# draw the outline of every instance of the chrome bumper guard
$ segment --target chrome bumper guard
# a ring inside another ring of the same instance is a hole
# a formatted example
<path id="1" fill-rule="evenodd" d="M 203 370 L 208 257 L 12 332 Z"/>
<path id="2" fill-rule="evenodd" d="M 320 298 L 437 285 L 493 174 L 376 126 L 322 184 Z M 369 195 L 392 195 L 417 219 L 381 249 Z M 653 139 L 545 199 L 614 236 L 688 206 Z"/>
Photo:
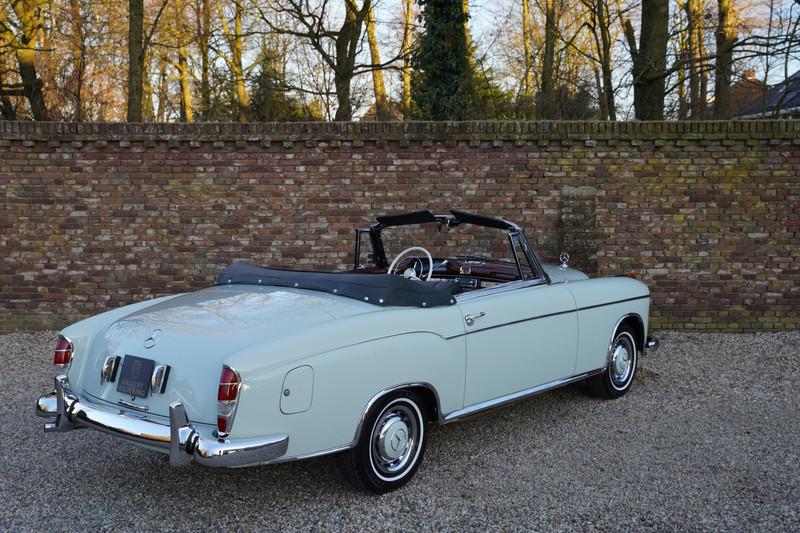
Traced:
<path id="1" fill-rule="evenodd" d="M 188 464 L 193 460 L 202 465 L 217 467 L 230 467 L 269 463 L 285 455 L 288 447 L 288 435 L 273 435 L 256 438 L 230 440 L 216 437 L 211 430 L 196 427 L 191 424 L 183 404 L 177 400 L 170 405 L 170 426 L 126 414 L 122 411 L 81 401 L 70 390 L 66 375 L 55 376 L 55 391 L 38 399 L 36 407 L 36 415 L 50 419 L 44 423 L 44 431 L 49 432 L 63 432 L 86 427 L 105 432 L 141 444 L 167 449 L 171 465 L 180 466 Z"/>
<path id="2" fill-rule="evenodd" d="M 658 350 L 660 344 L 658 339 L 654 337 L 650 336 L 648 336 L 646 342 L 646 348 L 648 352 L 654 352 Z"/>

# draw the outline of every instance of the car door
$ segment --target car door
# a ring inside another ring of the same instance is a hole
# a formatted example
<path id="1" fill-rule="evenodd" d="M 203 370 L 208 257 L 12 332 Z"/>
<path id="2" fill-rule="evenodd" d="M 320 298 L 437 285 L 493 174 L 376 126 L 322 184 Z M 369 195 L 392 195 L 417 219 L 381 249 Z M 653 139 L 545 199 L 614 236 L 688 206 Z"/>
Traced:
<path id="1" fill-rule="evenodd" d="M 505 286 L 476 292 L 459 299 L 458 304 L 465 322 L 466 350 L 465 408 L 473 405 L 571 376 L 575 368 L 577 352 L 577 316 L 574 299 L 563 284 L 524 281 L 510 283 Z"/>

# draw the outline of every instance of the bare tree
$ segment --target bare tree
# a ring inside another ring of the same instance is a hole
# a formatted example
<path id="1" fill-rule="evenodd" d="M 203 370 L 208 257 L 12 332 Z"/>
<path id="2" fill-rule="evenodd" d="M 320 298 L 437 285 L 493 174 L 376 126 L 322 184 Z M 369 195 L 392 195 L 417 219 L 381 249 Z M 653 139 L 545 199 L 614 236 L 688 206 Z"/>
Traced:
<path id="1" fill-rule="evenodd" d="M 249 104 L 249 96 L 246 85 L 243 58 L 244 45 L 243 40 L 243 8 L 240 1 L 234 1 L 233 28 L 232 30 L 224 12 L 221 0 L 216 0 L 217 11 L 222 24 L 223 34 L 231 54 L 220 54 L 228 65 L 234 77 L 238 114 L 238 121 L 243 122 L 248 122 Z"/>
<path id="2" fill-rule="evenodd" d="M 612 53 L 613 42 L 611 32 L 611 20 L 608 0 L 581 0 L 588 12 L 587 16 L 588 20 L 585 24 L 590 29 L 596 54 L 596 58 L 600 70 L 595 74 L 601 118 L 616 121 L 616 107 L 613 84 Z"/>
<path id="3" fill-rule="evenodd" d="M 344 17 L 338 29 L 330 28 L 327 10 L 329 0 L 323 0 L 312 4 L 311 0 L 283 0 L 272 8 L 279 14 L 285 15 L 295 22 L 294 26 L 288 27 L 280 25 L 274 21 L 264 9 L 260 7 L 260 17 L 274 32 L 301 38 L 317 53 L 323 62 L 333 73 L 333 82 L 337 104 L 334 121 L 351 121 L 354 113 L 351 98 L 351 86 L 353 78 L 360 73 L 368 72 L 376 68 L 381 68 L 399 59 L 395 58 L 380 65 L 356 63 L 363 36 L 363 27 L 372 5 L 371 0 L 364 0 L 360 7 L 355 0 L 344 0 Z"/>
<path id="4" fill-rule="evenodd" d="M 524 74 L 522 82 L 522 95 L 527 106 L 532 101 L 533 85 L 533 65 L 532 20 L 529 3 L 530 0 L 522 0 L 522 32 L 524 65 Z"/>
<path id="5" fill-rule="evenodd" d="M 641 26 L 638 46 L 636 41 L 635 30 L 630 20 L 620 16 L 631 57 L 632 65 L 635 115 L 638 120 L 663 120 L 664 116 L 665 83 L 667 74 L 666 63 L 669 34 L 669 0 L 642 0 Z M 618 12 L 623 13 L 622 6 L 618 2 Z"/>
<path id="6" fill-rule="evenodd" d="M 141 122 L 143 117 L 143 107 L 144 87 L 146 74 L 145 67 L 145 58 L 159 20 L 169 0 L 162 0 L 161 4 L 149 31 L 145 32 L 145 17 L 144 0 L 129 0 L 128 54 L 128 83 L 127 122 Z"/>
<path id="7" fill-rule="evenodd" d="M 0 9 L 0 44 L 6 42 L 5 49 L 9 48 L 15 52 L 18 65 L 18 71 L 21 83 L 7 85 L 3 91 L 3 95 L 21 95 L 26 97 L 29 103 L 34 120 L 48 120 L 49 116 L 44 97 L 42 81 L 38 75 L 36 63 L 37 53 L 37 42 L 43 29 L 45 17 L 45 11 L 48 6 L 47 0 L 16 0 L 10 3 L 17 21 L 15 33 L 14 27 L 5 13 L 5 8 Z M 5 102 L 3 106 L 5 111 Z"/>
<path id="8" fill-rule="evenodd" d="M 382 67 L 380 67 L 381 63 L 380 52 L 376 34 L 376 26 L 373 7 L 370 5 L 367 15 L 366 22 L 366 27 L 371 60 L 375 67 L 372 71 L 373 85 L 373 89 L 375 97 L 375 107 L 376 119 L 380 121 L 385 121 L 390 119 L 389 101 L 387 97 Z"/>
<path id="9" fill-rule="evenodd" d="M 545 33 L 540 92 L 537 107 L 537 117 L 541 119 L 548 119 L 557 118 L 555 95 L 556 90 L 554 73 L 555 65 L 555 52 L 557 36 L 557 29 L 555 0 L 544 0 Z"/>
<path id="10" fill-rule="evenodd" d="M 411 113 L 411 64 L 410 66 L 413 22 L 413 0 L 404 0 L 403 25 L 403 38 L 401 48 L 401 55 L 403 60 L 402 71 L 402 85 L 403 113 L 404 119 L 408 120 Z"/>
<path id="11" fill-rule="evenodd" d="M 714 118 L 719 120 L 730 118 L 732 107 L 731 87 L 733 72 L 733 51 L 737 37 L 732 0 L 717 0 L 718 12 L 718 23 L 716 33 L 717 57 L 715 65 L 715 75 Z"/>

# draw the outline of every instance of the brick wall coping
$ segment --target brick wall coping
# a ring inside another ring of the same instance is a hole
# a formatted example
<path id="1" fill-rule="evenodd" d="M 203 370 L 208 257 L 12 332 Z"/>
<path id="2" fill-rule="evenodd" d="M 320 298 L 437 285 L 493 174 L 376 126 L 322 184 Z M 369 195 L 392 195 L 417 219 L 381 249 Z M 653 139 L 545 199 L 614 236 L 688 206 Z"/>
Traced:
<path id="1" fill-rule="evenodd" d="M 713 138 L 740 139 L 788 139 L 800 144 L 800 120 L 749 120 L 743 121 L 666 122 L 509 121 L 439 122 L 323 122 L 261 123 L 89 123 L 0 121 L 0 140 L 53 141 L 63 140 L 76 141 L 236 141 L 257 142 L 306 140 L 327 141 L 431 141 L 436 140 L 463 141 L 525 141 L 615 139 L 709 139 Z"/>

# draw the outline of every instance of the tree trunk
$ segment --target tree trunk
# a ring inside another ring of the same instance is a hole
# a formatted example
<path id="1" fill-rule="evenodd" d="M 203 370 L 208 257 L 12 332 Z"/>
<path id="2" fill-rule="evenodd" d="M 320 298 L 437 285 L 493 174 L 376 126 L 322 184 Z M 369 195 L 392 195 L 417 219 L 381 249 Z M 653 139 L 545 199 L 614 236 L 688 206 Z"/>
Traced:
<path id="1" fill-rule="evenodd" d="M 73 105 L 74 106 L 72 121 L 79 122 L 83 120 L 83 104 L 82 91 L 86 67 L 86 57 L 87 53 L 86 40 L 84 26 L 84 20 L 81 13 L 79 0 L 69 0 L 70 20 L 73 36 L 72 35 L 73 58 L 73 72 L 71 81 Z"/>
<path id="2" fill-rule="evenodd" d="M 142 122 L 142 114 L 145 53 L 144 46 L 144 0 L 129 0 L 128 60 L 128 85 L 127 108 L 127 122 Z"/>
<path id="3" fill-rule="evenodd" d="M 232 49 L 234 65 L 234 73 L 236 81 L 236 88 L 238 107 L 238 118 L 239 122 L 247 122 L 249 115 L 249 96 L 247 91 L 243 63 L 243 16 L 241 3 L 237 2 L 235 8 L 235 15 L 234 22 L 235 32 Z"/>
<path id="4" fill-rule="evenodd" d="M 143 69 L 142 100 L 142 122 L 152 122 L 155 117 L 153 98 L 153 89 L 149 72 L 152 72 L 152 59 L 151 54 L 145 52 L 145 61 Z"/>
<path id="5" fill-rule="evenodd" d="M 180 108 L 181 114 L 180 118 L 182 122 L 193 122 L 192 96 L 191 85 L 191 78 L 186 47 L 182 45 L 178 49 L 178 66 L 181 97 L 181 104 Z"/>
<path id="6" fill-rule="evenodd" d="M 732 102 L 731 89 L 733 70 L 733 48 L 737 37 L 734 22 L 732 0 L 717 0 L 719 18 L 716 33 L 717 59 L 715 65 L 715 83 L 714 118 L 718 120 L 729 119 L 732 112 Z"/>
<path id="7" fill-rule="evenodd" d="M 668 30 L 669 22 L 669 0 L 642 0 L 642 18 L 640 36 L 640 46 L 638 52 L 633 53 L 633 67 L 634 105 L 636 118 L 640 120 L 664 120 L 664 107 L 666 72 L 666 55 L 669 36 Z"/>
<path id="8" fill-rule="evenodd" d="M 699 35 L 698 48 L 699 92 L 698 95 L 698 120 L 704 120 L 707 118 L 708 86 L 708 59 L 706 53 L 704 38 L 705 28 Z"/>
<path id="9" fill-rule="evenodd" d="M 161 56 L 158 63 L 159 70 L 158 85 L 158 104 L 155 118 L 156 122 L 165 122 L 167 117 L 167 110 L 169 103 L 169 92 L 167 66 L 167 62 L 165 58 Z"/>
<path id="10" fill-rule="evenodd" d="M 19 69 L 19 73 L 23 86 L 23 94 L 28 100 L 34 120 L 47 121 L 49 117 L 44 97 L 42 80 L 39 78 L 36 67 L 36 46 L 39 35 L 44 24 L 44 13 L 47 2 L 43 0 L 36 0 L 27 2 L 19 1 L 11 2 L 14 12 L 21 24 L 21 32 L 15 38 L 14 46 Z"/>
<path id="11" fill-rule="evenodd" d="M 545 38 L 541 77 L 541 85 L 537 110 L 537 117 L 540 119 L 555 119 L 558 115 L 555 104 L 555 92 L 554 69 L 556 38 L 555 0 L 545 0 Z"/>
<path id="12" fill-rule="evenodd" d="M 522 37 L 523 35 L 524 73 L 522 83 L 522 93 L 526 114 L 528 117 L 528 109 L 531 105 L 533 88 L 533 68 L 531 15 L 530 13 L 529 0 L 522 0 Z"/>
<path id="13" fill-rule="evenodd" d="M 10 44 L 14 39 L 14 35 L 4 18 L 4 13 L 2 8 L 0 8 L 0 116 L 4 120 L 16 120 L 16 111 L 9 95 L 5 93 L 5 73 L 9 70 L 7 53 L 10 49 Z"/>
<path id="14" fill-rule="evenodd" d="M 599 27 L 601 40 L 601 51 L 600 55 L 603 86 L 602 98 L 604 101 L 608 119 L 612 121 L 616 121 L 615 101 L 614 97 L 612 67 L 611 63 L 612 45 L 613 45 L 610 33 L 610 23 L 608 5 L 605 0 L 595 0 L 597 8 L 597 23 Z"/>
<path id="15" fill-rule="evenodd" d="M 198 44 L 200 55 L 200 86 L 199 90 L 200 94 L 200 112 L 202 120 L 208 120 L 211 107 L 211 92 L 209 76 L 210 62 L 211 7 L 210 0 L 202 0 L 200 7 L 200 18 L 198 36 Z"/>
<path id="16" fill-rule="evenodd" d="M 0 98 L 0 117 L 4 120 L 17 120 L 16 110 L 14 107 L 10 97 L 6 95 L 2 95 Z M 1 93 L 4 86 L 4 78 L 7 67 L 6 61 L 6 56 L 4 52 L 4 47 L 5 45 L 2 39 L 2 35 L 0 33 L 0 91 Z"/>
<path id="17" fill-rule="evenodd" d="M 413 14 L 413 0 L 405 0 L 404 24 L 403 31 L 402 53 L 403 57 L 402 78 L 403 104 L 403 114 L 404 120 L 409 120 L 411 113 L 411 64 L 410 66 Z"/>
<path id="18" fill-rule="evenodd" d="M 702 109 L 703 105 L 700 100 L 700 64 L 698 35 L 702 40 L 702 14 L 698 10 L 698 0 L 687 0 L 685 7 L 687 22 L 687 30 L 688 42 L 687 49 L 689 70 L 689 99 L 690 115 L 693 120 L 699 119 L 702 115 Z"/>
<path id="19" fill-rule="evenodd" d="M 367 34 L 372 66 L 372 71 L 373 87 L 375 98 L 375 106 L 376 120 L 381 121 L 385 121 L 390 120 L 389 102 L 387 98 L 382 67 L 376 66 L 381 64 L 380 52 L 378 44 L 373 10 L 370 6 L 366 19 L 366 30 Z"/>
<path id="20" fill-rule="evenodd" d="M 594 67 L 593 70 L 598 98 L 598 104 L 600 116 L 600 120 L 604 121 L 608 119 L 608 112 L 602 84 L 600 70 L 596 67 Z"/>
<path id="21" fill-rule="evenodd" d="M 235 90 L 236 94 L 239 122 L 247 122 L 249 115 L 249 96 L 246 86 L 246 82 L 243 65 L 243 12 L 241 2 L 236 2 L 234 9 L 234 32 L 231 31 L 222 6 L 221 0 L 216 0 L 216 4 L 219 16 L 221 20 L 225 37 L 230 49 L 231 56 L 228 62 L 234 76 Z"/>
<path id="22" fill-rule="evenodd" d="M 336 52 L 334 74 L 334 82 L 337 100 L 337 109 L 334 119 L 336 121 L 352 121 L 351 85 L 355 64 L 355 60 L 361 35 L 362 27 L 366 15 L 371 8 L 371 0 L 365 0 L 362 10 L 357 10 L 356 6 L 352 0 L 345 0 L 346 15 L 342 25 L 337 35 L 335 44 Z"/>

